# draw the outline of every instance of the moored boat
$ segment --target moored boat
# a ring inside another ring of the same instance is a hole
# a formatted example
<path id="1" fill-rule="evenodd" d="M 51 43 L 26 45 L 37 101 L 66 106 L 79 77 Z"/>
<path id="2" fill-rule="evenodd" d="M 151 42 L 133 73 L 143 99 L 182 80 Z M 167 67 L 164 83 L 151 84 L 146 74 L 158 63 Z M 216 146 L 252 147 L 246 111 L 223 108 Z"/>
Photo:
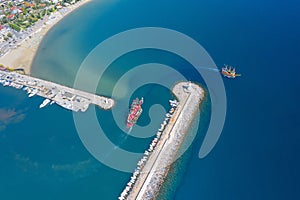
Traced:
<path id="1" fill-rule="evenodd" d="M 46 106 L 51 100 L 47 99 L 46 99 L 41 103 L 43 104 L 40 104 L 39 108 L 42 108 Z"/>
<path id="2" fill-rule="evenodd" d="M 28 97 L 32 97 L 36 95 L 38 92 L 38 90 L 34 90 L 30 92 L 28 96 Z"/>

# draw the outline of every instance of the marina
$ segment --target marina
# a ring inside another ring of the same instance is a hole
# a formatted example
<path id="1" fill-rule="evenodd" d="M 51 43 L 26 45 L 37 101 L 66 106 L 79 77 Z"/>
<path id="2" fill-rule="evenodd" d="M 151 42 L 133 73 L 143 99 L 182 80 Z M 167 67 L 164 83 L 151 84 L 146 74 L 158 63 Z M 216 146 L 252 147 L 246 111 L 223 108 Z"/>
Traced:
<path id="1" fill-rule="evenodd" d="M 0 83 L 4 86 L 9 86 L 13 87 L 17 89 L 22 89 L 28 93 L 28 97 L 32 97 L 37 95 L 42 97 L 46 99 L 41 103 L 40 108 L 42 108 L 49 104 L 51 105 L 55 103 L 63 108 L 77 112 L 79 111 L 84 112 L 88 109 L 89 105 L 92 104 L 96 105 L 103 109 L 107 110 L 112 108 L 114 104 L 114 100 L 113 99 L 86 92 L 72 88 L 67 87 L 59 84 L 44 80 L 25 75 L 20 74 L 16 72 L 0 71 Z"/>
<path id="2" fill-rule="evenodd" d="M 139 161 L 135 170 L 125 188 L 120 195 L 118 199 L 121 200 L 146 200 L 155 199 L 156 196 L 162 184 L 171 164 L 172 164 L 183 141 L 196 112 L 204 96 L 204 90 L 199 86 L 190 82 L 180 82 L 175 85 L 172 90 L 178 100 L 170 100 L 171 109 L 166 113 L 165 118 L 154 138 L 149 146 L 148 150 L 145 151 L 143 156 Z"/>

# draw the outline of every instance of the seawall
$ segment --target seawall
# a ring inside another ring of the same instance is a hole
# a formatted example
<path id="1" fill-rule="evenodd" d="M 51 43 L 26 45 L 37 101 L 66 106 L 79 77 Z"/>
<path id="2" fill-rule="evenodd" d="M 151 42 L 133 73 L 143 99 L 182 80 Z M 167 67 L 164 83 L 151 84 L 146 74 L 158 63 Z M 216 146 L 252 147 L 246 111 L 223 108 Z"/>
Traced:
<path id="1" fill-rule="evenodd" d="M 168 114 L 166 119 L 159 130 L 156 137 L 151 144 L 148 150 L 146 151 L 144 156 L 138 164 L 138 166 L 130 181 L 118 199 L 137 200 L 155 199 L 155 198 L 160 188 L 164 181 L 164 179 L 168 172 L 170 166 L 173 162 L 191 124 L 202 100 L 204 96 L 204 90 L 199 85 L 189 82 L 179 82 L 173 87 L 172 91 L 177 98 L 179 102 L 177 103 L 175 111 Z"/>

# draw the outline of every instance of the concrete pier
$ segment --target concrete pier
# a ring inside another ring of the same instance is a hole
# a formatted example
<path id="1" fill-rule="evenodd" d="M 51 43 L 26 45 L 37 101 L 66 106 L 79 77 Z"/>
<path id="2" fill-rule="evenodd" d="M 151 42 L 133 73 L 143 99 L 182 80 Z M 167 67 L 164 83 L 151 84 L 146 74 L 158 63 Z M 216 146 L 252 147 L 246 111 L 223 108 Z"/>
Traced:
<path id="1" fill-rule="evenodd" d="M 134 177 L 131 181 L 130 187 L 127 186 L 119 198 L 120 200 L 124 199 L 131 200 L 146 200 L 155 199 L 156 196 L 169 170 L 169 166 L 173 163 L 180 146 L 183 141 L 196 112 L 204 96 L 204 90 L 196 84 L 188 82 L 181 82 L 176 84 L 172 90 L 178 99 L 179 103 L 175 111 L 171 116 L 167 123 L 164 127 L 162 133 L 158 132 L 159 136 L 157 143 L 151 153 L 145 152 L 145 156 L 141 159 L 147 159 L 141 167 L 138 163 L 138 172 L 135 172 Z"/>
<path id="2" fill-rule="evenodd" d="M 14 72 L 0 71 L 0 82 L 5 86 L 11 86 L 20 89 L 22 88 L 27 91 L 30 97 L 36 95 L 43 97 L 52 101 L 52 102 L 57 104 L 64 108 L 74 111 L 80 111 L 85 112 L 88 108 L 90 104 L 96 105 L 103 109 L 107 110 L 112 108 L 114 104 L 114 100 L 106 97 L 93 94 L 64 86 L 59 84 L 44 80 L 25 75 L 22 75 L 18 73 Z M 39 107 L 45 106 L 44 104 Z"/>

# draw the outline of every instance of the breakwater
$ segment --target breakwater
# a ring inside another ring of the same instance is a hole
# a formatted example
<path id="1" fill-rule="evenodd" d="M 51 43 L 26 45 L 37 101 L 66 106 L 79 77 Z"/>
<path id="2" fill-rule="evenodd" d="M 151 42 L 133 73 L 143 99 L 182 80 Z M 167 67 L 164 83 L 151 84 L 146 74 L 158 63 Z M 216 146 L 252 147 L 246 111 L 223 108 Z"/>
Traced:
<path id="1" fill-rule="evenodd" d="M 171 164 L 172 164 L 183 141 L 200 103 L 204 96 L 204 90 L 196 84 L 189 82 L 180 82 L 173 87 L 172 91 L 179 101 L 169 101 L 172 107 L 166 115 L 166 117 L 149 147 L 145 152 L 144 155 L 138 163 L 136 169 L 127 185 L 119 197 L 119 200 L 146 200 L 155 199 L 156 196 L 162 184 Z"/>

